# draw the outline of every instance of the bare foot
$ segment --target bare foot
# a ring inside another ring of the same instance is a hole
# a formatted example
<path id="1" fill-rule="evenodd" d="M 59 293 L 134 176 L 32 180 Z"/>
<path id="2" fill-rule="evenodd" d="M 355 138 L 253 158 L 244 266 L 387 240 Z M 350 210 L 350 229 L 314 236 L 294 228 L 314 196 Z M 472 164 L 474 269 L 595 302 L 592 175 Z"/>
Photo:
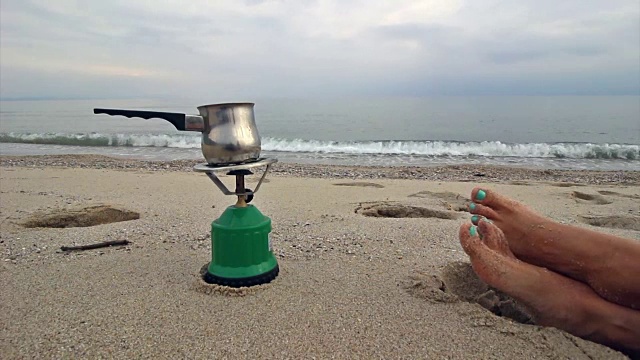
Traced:
<path id="1" fill-rule="evenodd" d="M 588 284 L 601 296 L 610 301 L 636 309 L 640 309 L 640 277 L 636 275 L 640 272 L 640 242 L 622 238 L 584 228 L 558 223 L 542 216 L 522 204 L 501 195 L 491 190 L 476 188 L 471 192 L 474 203 L 470 205 L 470 212 L 477 215 L 472 217 L 472 223 L 477 224 L 480 218 L 484 217 L 493 221 L 504 233 L 510 249 L 517 258 L 531 264 L 547 268 Z"/>
<path id="2" fill-rule="evenodd" d="M 542 256 L 538 253 L 542 251 L 540 242 L 544 240 L 550 228 L 554 225 L 552 221 L 538 214 L 524 205 L 492 191 L 475 188 L 472 192 L 472 200 L 475 202 L 470 205 L 470 213 L 477 214 L 493 221 L 503 232 L 507 237 L 508 243 L 511 250 L 521 259 L 531 263 L 539 265 L 537 260 Z M 472 218 L 472 222 L 477 225 L 480 217 Z M 534 236 L 538 232 L 542 236 Z M 539 241 L 538 237 L 542 237 L 544 239 Z"/>
<path id="3" fill-rule="evenodd" d="M 461 225 L 459 235 L 461 244 L 464 250 L 470 257 L 472 266 L 477 275 L 489 285 L 511 296 L 529 308 L 537 324 L 559 328 L 574 335 L 626 351 L 640 351 L 640 312 L 604 300 L 587 285 L 543 268 L 532 265 L 519 260 L 513 255 L 503 233 L 499 228 L 485 220 L 480 220 L 477 228 L 470 223 Z"/>

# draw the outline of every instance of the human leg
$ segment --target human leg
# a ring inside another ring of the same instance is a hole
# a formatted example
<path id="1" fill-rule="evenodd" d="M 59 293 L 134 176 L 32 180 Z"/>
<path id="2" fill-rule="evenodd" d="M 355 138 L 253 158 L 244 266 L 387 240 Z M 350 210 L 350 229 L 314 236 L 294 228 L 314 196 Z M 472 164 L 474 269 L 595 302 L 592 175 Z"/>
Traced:
<path id="1" fill-rule="evenodd" d="M 464 251 L 470 256 L 472 266 L 477 275 L 489 285 L 511 296 L 530 309 L 537 324 L 562 329 L 574 335 L 628 352 L 640 351 L 640 312 L 605 300 L 587 285 L 544 268 L 526 263 L 516 258 L 510 250 L 504 235 L 500 229 L 482 219 L 477 228 L 468 222 L 460 227 L 459 238 Z"/>
<path id="2" fill-rule="evenodd" d="M 586 283 L 602 297 L 612 302 L 636 309 L 640 309 L 640 242 L 590 230 L 585 228 L 559 223 L 540 215 L 522 204 L 491 190 L 476 188 L 472 192 L 472 199 L 475 203 L 470 206 L 471 213 L 490 219 L 505 235 L 510 249 L 517 258 L 531 264 L 543 267 Z M 472 220 L 477 223 L 479 216 Z"/>

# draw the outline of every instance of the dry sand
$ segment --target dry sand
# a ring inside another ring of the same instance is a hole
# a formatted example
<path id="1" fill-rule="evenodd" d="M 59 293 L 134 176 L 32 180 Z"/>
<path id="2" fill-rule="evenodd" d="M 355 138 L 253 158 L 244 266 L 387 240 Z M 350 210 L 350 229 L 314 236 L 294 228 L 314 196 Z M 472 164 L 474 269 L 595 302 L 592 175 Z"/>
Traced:
<path id="1" fill-rule="evenodd" d="M 273 283 L 250 290 L 226 292 L 202 283 L 198 272 L 210 259 L 209 224 L 235 199 L 222 195 L 206 176 L 195 172 L 66 168 L 41 165 L 37 167 L 9 166 L 0 167 L 0 287 L 0 352 L 3 358 L 351 358 L 544 359 L 624 359 L 622 354 L 555 329 L 526 324 L 494 314 L 473 301 L 489 290 L 475 278 L 456 237 L 458 226 L 469 217 L 461 210 L 474 183 L 393 179 L 320 179 L 280 174 L 268 177 L 252 203 L 273 220 L 272 242 L 282 272 Z M 524 181 L 517 185 L 506 184 L 504 178 L 486 185 L 516 198 L 554 219 L 640 240 L 639 184 L 593 186 L 556 186 L 549 182 Z M 125 216 L 138 213 L 139 219 L 82 227 L 54 228 L 25 228 L 21 224 L 53 214 L 82 214 L 86 207 L 98 222 L 115 217 L 103 209 Z M 59 247 L 115 240 L 130 240 L 127 246 L 62 253 Z M 526 323 L 528 318 L 499 294 L 494 297 L 504 301 L 503 313 Z"/>

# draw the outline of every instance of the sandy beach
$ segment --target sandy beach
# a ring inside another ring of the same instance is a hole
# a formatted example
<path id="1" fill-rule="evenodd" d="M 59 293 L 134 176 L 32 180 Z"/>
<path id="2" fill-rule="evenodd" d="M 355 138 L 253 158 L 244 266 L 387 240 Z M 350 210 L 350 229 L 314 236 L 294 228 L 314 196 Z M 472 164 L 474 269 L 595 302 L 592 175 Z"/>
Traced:
<path id="1" fill-rule="evenodd" d="M 475 277 L 457 238 L 458 226 L 470 217 L 464 210 L 471 190 L 477 184 L 499 190 L 553 219 L 640 241 L 640 172 L 599 172 L 468 166 L 425 168 L 369 168 L 276 164 L 252 202 L 273 221 L 271 240 L 281 271 L 273 283 L 249 289 L 229 290 L 203 283 L 198 272 L 210 259 L 210 225 L 236 198 L 223 195 L 205 175 L 191 171 L 192 162 L 152 163 L 93 156 L 0 157 L 0 287 L 0 352 L 3 358 L 209 358 L 470 359 L 625 359 L 623 354 L 555 329 L 536 326 L 519 305 L 504 297 L 494 313 L 476 302 L 490 290 Z M 113 210 L 107 218 L 122 216 L 131 220 L 81 227 L 24 227 L 57 214 L 89 215 L 107 209 Z M 61 251 L 61 247 L 127 239 L 128 245 L 81 251 Z M 249 188 L 256 183 L 258 173 L 250 178 Z M 222 178 L 229 185 L 232 177 Z"/>

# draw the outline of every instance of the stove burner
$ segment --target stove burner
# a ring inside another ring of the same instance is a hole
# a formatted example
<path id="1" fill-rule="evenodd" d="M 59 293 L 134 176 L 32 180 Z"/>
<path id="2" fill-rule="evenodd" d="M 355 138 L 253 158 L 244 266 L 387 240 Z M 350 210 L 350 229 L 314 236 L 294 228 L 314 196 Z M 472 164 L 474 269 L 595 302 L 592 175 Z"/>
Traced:
<path id="1" fill-rule="evenodd" d="M 235 195 L 239 197 L 236 206 L 243 207 L 253 199 L 253 196 L 259 189 L 266 176 L 266 175 L 272 164 L 276 163 L 278 159 L 266 158 L 261 158 L 233 165 L 225 164 L 220 165 L 203 163 L 194 166 L 194 170 L 200 172 L 204 172 L 225 195 Z M 262 166 L 267 166 L 254 190 L 245 188 L 244 176 L 253 174 L 249 169 Z M 236 175 L 236 184 L 235 191 L 230 191 L 215 174 L 215 172 L 225 172 L 229 175 Z"/>
<path id="2" fill-rule="evenodd" d="M 239 163 L 231 164 L 226 163 L 222 164 L 210 164 L 206 163 L 198 164 L 194 166 L 194 170 L 199 172 L 222 171 L 229 170 L 233 170 L 248 169 L 261 166 L 270 165 L 277 162 L 277 159 L 269 158 L 259 158 L 257 159 L 253 159 Z"/>

